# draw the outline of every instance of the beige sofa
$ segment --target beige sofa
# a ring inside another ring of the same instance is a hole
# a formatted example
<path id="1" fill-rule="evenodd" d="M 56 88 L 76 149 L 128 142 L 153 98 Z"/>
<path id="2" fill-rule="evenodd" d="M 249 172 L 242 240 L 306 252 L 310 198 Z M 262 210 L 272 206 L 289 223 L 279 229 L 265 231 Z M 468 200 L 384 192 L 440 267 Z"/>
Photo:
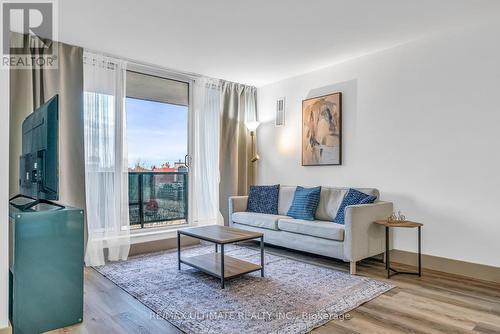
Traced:
<path id="1" fill-rule="evenodd" d="M 317 220 L 310 221 L 295 219 L 286 215 L 294 198 L 295 186 L 280 186 L 279 198 L 278 215 L 246 212 L 248 196 L 234 196 L 229 198 L 229 225 L 246 230 L 263 232 L 265 243 L 325 256 L 336 258 L 350 263 L 350 274 L 356 274 L 356 261 L 383 253 L 385 249 L 385 235 L 383 226 L 372 223 L 376 220 L 388 218 L 393 211 L 393 203 L 380 201 L 378 189 L 368 188 L 356 188 L 364 193 L 376 196 L 377 200 L 372 204 L 346 206 L 345 211 L 345 225 L 333 223 L 336 216 L 337 211 L 345 195 L 350 189 L 322 187 L 319 205 L 315 215 Z"/>

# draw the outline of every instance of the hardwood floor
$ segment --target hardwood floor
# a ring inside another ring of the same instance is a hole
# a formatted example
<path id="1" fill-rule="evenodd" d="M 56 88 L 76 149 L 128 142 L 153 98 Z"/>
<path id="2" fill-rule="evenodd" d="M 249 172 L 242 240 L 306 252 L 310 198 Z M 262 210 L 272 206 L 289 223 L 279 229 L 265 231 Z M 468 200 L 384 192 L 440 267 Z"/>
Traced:
<path id="1" fill-rule="evenodd" d="M 316 329 L 312 333 L 320 334 L 335 333 L 379 333 L 383 334 L 400 333 L 500 333 L 500 284 L 480 281 L 434 271 L 424 270 L 422 277 L 399 275 L 392 277 L 390 282 L 397 285 L 396 288 L 348 313 L 348 320 L 334 320 Z M 145 306 L 94 270 L 86 268 L 85 273 L 85 297 L 84 320 L 82 324 L 51 332 L 58 333 L 181 333 L 175 327 L 166 321 L 152 316 L 152 312 Z M 345 272 L 349 271 L 349 264 L 327 258 L 266 246 L 268 252 L 334 268 Z M 384 264 L 374 259 L 370 259 L 358 263 L 357 274 L 378 279 L 385 280 Z M 406 270 L 415 269 L 402 265 L 394 266 Z"/>
<path id="2" fill-rule="evenodd" d="M 152 311 L 112 282 L 92 268 L 85 268 L 84 293 L 84 319 L 83 323 L 69 327 L 52 331 L 47 333 L 70 333 L 93 334 L 136 333 L 147 334 L 166 333 L 183 333 L 168 322 L 160 318 L 154 317 Z"/>

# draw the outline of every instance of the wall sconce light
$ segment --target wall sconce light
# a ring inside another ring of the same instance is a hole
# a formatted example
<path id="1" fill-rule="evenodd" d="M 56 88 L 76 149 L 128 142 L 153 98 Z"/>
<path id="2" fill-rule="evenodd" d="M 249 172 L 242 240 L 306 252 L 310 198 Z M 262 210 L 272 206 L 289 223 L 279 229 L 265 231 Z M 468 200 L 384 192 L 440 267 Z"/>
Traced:
<path id="1" fill-rule="evenodd" d="M 255 142 L 256 134 L 256 130 L 260 124 L 258 121 L 250 121 L 245 124 L 248 131 L 250 131 L 251 138 L 252 154 L 251 162 L 254 163 L 260 159 L 259 155 L 256 152 L 256 140 Z"/>

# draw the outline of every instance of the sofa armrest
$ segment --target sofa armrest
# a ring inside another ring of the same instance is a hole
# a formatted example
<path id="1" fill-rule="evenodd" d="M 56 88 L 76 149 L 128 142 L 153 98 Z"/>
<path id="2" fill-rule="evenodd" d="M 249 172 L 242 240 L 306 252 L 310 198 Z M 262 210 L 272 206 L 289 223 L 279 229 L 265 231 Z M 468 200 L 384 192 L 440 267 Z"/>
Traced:
<path id="1" fill-rule="evenodd" d="M 374 224 L 374 221 L 386 219 L 393 213 L 393 203 L 389 202 L 379 201 L 372 204 L 368 204 L 347 206 L 345 209 L 345 225 L 344 248 L 344 260 L 349 261 L 357 261 L 385 252 L 385 231 L 383 225 Z"/>
<path id="2" fill-rule="evenodd" d="M 232 224 L 232 214 L 236 212 L 242 212 L 246 211 L 247 207 L 248 196 L 230 196 L 229 199 L 229 204 L 228 206 L 229 210 L 229 214 L 228 218 L 230 227 Z"/>

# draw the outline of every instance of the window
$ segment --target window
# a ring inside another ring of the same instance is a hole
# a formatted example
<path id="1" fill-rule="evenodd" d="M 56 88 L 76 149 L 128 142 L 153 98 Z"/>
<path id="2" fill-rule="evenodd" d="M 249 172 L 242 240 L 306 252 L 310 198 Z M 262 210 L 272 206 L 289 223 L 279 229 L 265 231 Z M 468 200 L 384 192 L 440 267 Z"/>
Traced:
<path id="1" fill-rule="evenodd" d="M 189 107 L 188 103 L 189 91 L 189 83 L 128 71 L 127 76 L 127 96 L 126 101 L 129 178 L 129 212 L 131 228 L 140 228 L 186 224 L 188 212 L 188 169 L 184 162 L 188 152 Z"/>

